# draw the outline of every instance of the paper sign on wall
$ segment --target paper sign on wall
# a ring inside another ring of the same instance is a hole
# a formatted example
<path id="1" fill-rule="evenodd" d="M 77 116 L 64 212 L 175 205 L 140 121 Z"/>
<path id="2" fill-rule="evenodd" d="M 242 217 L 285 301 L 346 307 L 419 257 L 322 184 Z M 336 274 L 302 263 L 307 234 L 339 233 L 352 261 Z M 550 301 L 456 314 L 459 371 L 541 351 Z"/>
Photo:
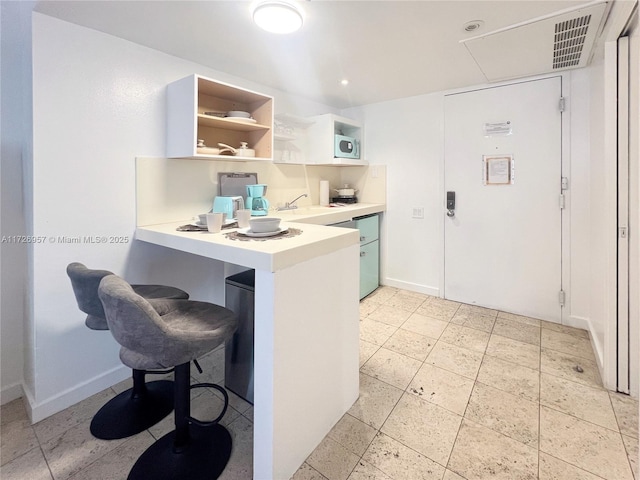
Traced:
<path id="1" fill-rule="evenodd" d="M 488 137 L 501 136 L 511 135 L 513 133 L 512 129 L 512 125 L 510 121 L 506 121 L 504 122 L 484 123 L 484 135 Z"/>
<path id="2" fill-rule="evenodd" d="M 492 155 L 483 155 L 483 185 L 509 185 L 514 183 L 514 162 L 513 155 L 502 155 L 498 156 Z"/>

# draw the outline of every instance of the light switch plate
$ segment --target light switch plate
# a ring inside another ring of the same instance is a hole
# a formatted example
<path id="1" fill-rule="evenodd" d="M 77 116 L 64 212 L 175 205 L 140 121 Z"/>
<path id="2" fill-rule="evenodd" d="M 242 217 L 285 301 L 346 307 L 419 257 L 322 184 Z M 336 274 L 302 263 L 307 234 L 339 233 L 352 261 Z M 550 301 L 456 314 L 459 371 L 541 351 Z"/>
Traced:
<path id="1" fill-rule="evenodd" d="M 423 219 L 424 217 L 424 207 L 413 207 L 413 209 L 412 218 L 417 219 Z"/>

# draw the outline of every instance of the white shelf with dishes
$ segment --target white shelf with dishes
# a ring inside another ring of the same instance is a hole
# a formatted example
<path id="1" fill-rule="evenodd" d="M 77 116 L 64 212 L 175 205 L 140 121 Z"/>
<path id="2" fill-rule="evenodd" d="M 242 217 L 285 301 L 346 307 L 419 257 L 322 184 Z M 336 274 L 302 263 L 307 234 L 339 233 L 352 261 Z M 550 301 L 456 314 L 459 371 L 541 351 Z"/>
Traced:
<path id="1" fill-rule="evenodd" d="M 187 158 L 209 160 L 240 161 L 273 161 L 273 101 L 272 97 L 221 82 L 197 75 L 191 75 L 167 85 L 167 158 Z M 220 144 L 231 146 L 233 151 L 219 145 Z M 240 148 L 244 141 L 248 148 Z M 226 151 L 232 155 L 224 155 Z"/>
<path id="2" fill-rule="evenodd" d="M 274 127 L 274 163 L 293 164 L 302 164 L 306 163 L 307 138 L 306 129 L 315 122 L 311 118 L 285 113 L 275 114 Z"/>
<path id="3" fill-rule="evenodd" d="M 279 141 L 293 141 L 299 139 L 301 135 L 304 135 L 304 130 L 314 123 L 312 119 L 291 114 L 285 113 L 280 114 L 276 114 L 274 122 L 274 140 Z"/>

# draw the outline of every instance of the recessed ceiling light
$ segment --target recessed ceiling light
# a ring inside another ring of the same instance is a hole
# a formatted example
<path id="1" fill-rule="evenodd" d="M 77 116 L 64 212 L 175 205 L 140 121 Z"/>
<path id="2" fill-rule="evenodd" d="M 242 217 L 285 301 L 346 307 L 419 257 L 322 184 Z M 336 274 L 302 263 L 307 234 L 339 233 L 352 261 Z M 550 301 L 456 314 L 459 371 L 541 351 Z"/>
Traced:
<path id="1" fill-rule="evenodd" d="M 267 31 L 273 33 L 282 34 L 293 33 L 302 27 L 303 19 L 300 9 L 292 2 L 280 0 L 272 0 L 258 3 L 253 10 L 253 20 L 258 26 Z"/>
<path id="2" fill-rule="evenodd" d="M 340 81 L 341 85 L 346 86 L 349 84 L 349 80 L 347 79 L 343 79 Z"/>
<path id="3" fill-rule="evenodd" d="M 479 30 L 484 24 L 484 21 L 480 20 L 473 20 L 464 24 L 463 29 L 467 32 L 475 32 Z"/>

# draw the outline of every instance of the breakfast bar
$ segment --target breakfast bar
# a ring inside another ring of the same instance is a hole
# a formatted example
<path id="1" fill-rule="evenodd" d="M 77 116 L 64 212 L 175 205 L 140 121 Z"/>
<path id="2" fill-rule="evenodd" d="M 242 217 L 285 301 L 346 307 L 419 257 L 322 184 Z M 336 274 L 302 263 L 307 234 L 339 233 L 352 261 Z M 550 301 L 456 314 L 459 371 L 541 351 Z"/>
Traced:
<path id="1" fill-rule="evenodd" d="M 290 236 L 241 240 L 233 235 L 234 229 L 226 229 L 219 233 L 175 231 L 186 221 L 142 226 L 136 228 L 136 239 L 255 270 L 254 421 L 254 480 L 289 479 L 334 425 L 358 398 L 358 357 L 359 311 L 358 303 L 359 237 L 356 230 L 289 222 L 294 215 L 283 215 L 283 225 L 297 234 Z M 342 281 L 334 282 L 337 271 Z"/>

